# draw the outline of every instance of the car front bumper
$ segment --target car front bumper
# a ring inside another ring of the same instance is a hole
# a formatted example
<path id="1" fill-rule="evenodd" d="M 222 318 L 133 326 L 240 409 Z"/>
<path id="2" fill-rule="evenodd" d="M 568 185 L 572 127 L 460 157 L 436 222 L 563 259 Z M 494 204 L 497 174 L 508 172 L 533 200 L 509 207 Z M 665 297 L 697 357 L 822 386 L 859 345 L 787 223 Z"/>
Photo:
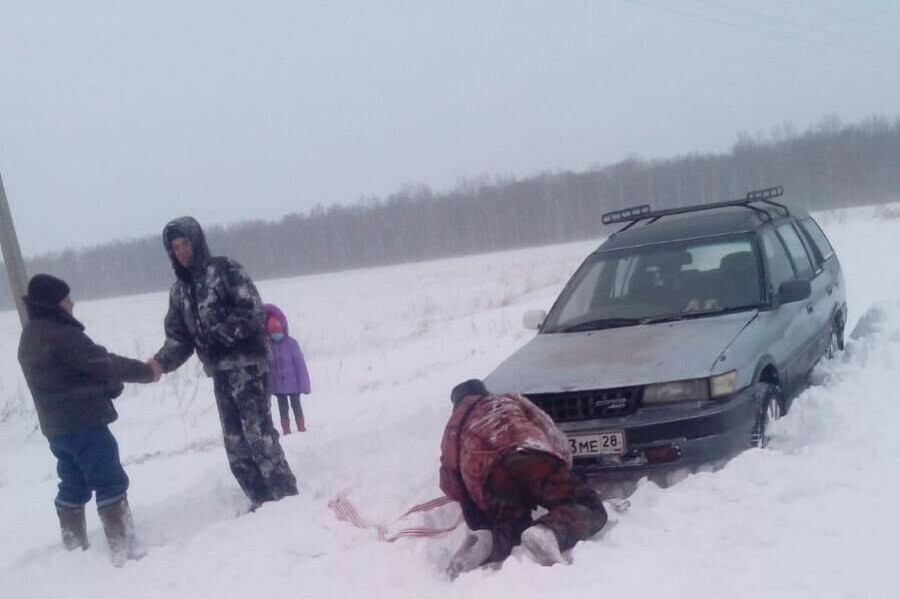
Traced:
<path id="1" fill-rule="evenodd" d="M 568 435 L 580 435 L 604 432 L 623 431 L 625 436 L 625 451 L 622 455 L 578 456 L 574 461 L 576 471 L 588 475 L 600 475 L 612 479 L 648 475 L 655 471 L 665 471 L 713 462 L 730 457 L 749 447 L 752 430 L 760 410 L 763 396 L 758 386 L 751 386 L 721 400 L 676 404 L 639 409 L 636 413 L 624 417 L 560 423 L 559 428 Z"/>

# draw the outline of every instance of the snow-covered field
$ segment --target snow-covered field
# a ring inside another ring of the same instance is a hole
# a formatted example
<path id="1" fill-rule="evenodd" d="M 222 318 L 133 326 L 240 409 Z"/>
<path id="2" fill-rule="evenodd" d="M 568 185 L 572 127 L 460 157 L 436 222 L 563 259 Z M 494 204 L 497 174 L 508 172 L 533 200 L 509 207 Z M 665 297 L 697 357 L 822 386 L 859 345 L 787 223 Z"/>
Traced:
<path id="1" fill-rule="evenodd" d="M 630 498 L 630 510 L 612 514 L 611 524 L 594 539 L 573 549 L 571 567 L 541 568 L 516 552 L 499 571 L 477 571 L 448 583 L 442 572 L 464 531 L 435 539 L 404 539 L 392 544 L 379 542 L 375 533 L 338 521 L 327 505 L 334 496 L 347 495 L 370 521 L 391 525 L 411 505 L 439 495 L 437 481 L 440 434 L 450 411 L 449 389 L 461 379 L 484 375 L 533 334 L 521 328 L 521 314 L 529 308 L 548 308 L 568 276 L 598 241 L 260 283 L 263 298 L 284 308 L 310 363 L 314 395 L 303 398 L 309 432 L 281 438 L 300 485 L 300 495 L 237 518 L 248 505 L 227 467 L 211 387 L 195 359 L 157 385 L 129 387 L 116 404 L 121 418 L 113 425 L 131 481 L 130 500 L 147 557 L 117 570 L 111 566 L 96 513 L 89 512 L 90 551 L 68 553 L 60 548 L 54 510 L 55 464 L 39 431 L 16 359 L 19 325 L 13 312 L 0 313 L 0 577 L 3 597 L 193 597 L 552 597 L 571 599 L 582 597 L 895 597 L 892 567 L 900 540 L 900 383 L 895 377 L 900 359 L 900 287 L 893 262 L 900 253 L 900 222 L 882 209 L 865 208 L 819 216 L 842 261 L 846 276 L 851 328 L 863 318 L 845 353 L 815 371 L 815 382 L 774 429 L 775 439 L 768 449 L 747 451 L 718 471 L 698 473 L 664 490 L 644 480 Z M 165 293 L 77 304 L 76 311 L 92 338 L 118 353 L 146 359 L 161 345 Z M 456 519 L 455 505 L 411 522 L 446 526 Z"/>

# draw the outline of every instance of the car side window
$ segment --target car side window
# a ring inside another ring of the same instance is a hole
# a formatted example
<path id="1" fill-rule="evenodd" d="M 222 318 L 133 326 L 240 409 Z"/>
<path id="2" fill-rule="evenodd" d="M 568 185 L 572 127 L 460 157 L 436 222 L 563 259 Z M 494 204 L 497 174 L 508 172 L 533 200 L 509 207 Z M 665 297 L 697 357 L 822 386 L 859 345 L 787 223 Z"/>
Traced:
<path id="1" fill-rule="evenodd" d="M 822 271 L 824 260 L 823 258 L 804 230 L 795 222 L 793 227 L 798 234 L 809 258 L 810 258 L 814 270 L 816 275 Z"/>
<path id="2" fill-rule="evenodd" d="M 777 292 L 781 283 L 795 279 L 795 272 L 783 244 L 777 235 L 775 234 L 774 229 L 769 228 L 763 230 L 761 234 L 762 243 L 768 266 L 770 281 L 772 286 L 772 290 Z"/>
<path id="3" fill-rule="evenodd" d="M 825 260 L 819 249 L 806 231 L 806 229 L 797 224 L 796 228 L 806 248 L 808 253 L 811 257 L 818 273 L 823 267 Z"/>
<path id="4" fill-rule="evenodd" d="M 834 251 L 829 241 L 816 222 L 810 216 L 799 222 L 800 226 L 812 242 L 813 246 L 818 252 L 823 262 L 827 260 L 834 255 Z"/>
<path id="5" fill-rule="evenodd" d="M 802 280 L 808 280 L 812 278 L 814 269 L 809 256 L 801 239 L 791 223 L 785 223 L 777 227 L 778 232 L 785 244 L 796 269 L 798 278 Z"/>

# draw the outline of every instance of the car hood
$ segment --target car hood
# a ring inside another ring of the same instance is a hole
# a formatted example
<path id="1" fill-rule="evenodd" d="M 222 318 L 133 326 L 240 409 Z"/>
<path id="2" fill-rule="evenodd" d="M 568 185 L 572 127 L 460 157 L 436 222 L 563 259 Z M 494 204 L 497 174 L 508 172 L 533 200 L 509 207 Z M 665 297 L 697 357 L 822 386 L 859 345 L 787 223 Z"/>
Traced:
<path id="1" fill-rule="evenodd" d="M 583 332 L 539 334 L 497 367 L 484 381 L 491 392 L 541 393 L 622 387 L 709 376 L 713 366 L 723 352 L 756 315 L 757 311 L 744 312 L 679 321 Z"/>

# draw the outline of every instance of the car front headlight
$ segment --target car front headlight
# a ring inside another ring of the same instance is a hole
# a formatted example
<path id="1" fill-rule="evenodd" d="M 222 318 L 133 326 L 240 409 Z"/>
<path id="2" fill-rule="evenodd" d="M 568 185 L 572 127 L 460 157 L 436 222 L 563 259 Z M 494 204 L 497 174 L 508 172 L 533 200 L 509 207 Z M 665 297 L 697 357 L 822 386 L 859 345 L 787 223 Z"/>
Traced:
<path id="1" fill-rule="evenodd" d="M 709 381 L 710 397 L 717 398 L 732 394 L 736 390 L 737 380 L 737 371 L 732 371 L 727 373 L 710 377 Z"/>
<path id="2" fill-rule="evenodd" d="M 711 386 L 708 379 L 703 378 L 648 385 L 643 390 L 643 405 L 652 405 L 685 401 L 709 400 Z"/>

